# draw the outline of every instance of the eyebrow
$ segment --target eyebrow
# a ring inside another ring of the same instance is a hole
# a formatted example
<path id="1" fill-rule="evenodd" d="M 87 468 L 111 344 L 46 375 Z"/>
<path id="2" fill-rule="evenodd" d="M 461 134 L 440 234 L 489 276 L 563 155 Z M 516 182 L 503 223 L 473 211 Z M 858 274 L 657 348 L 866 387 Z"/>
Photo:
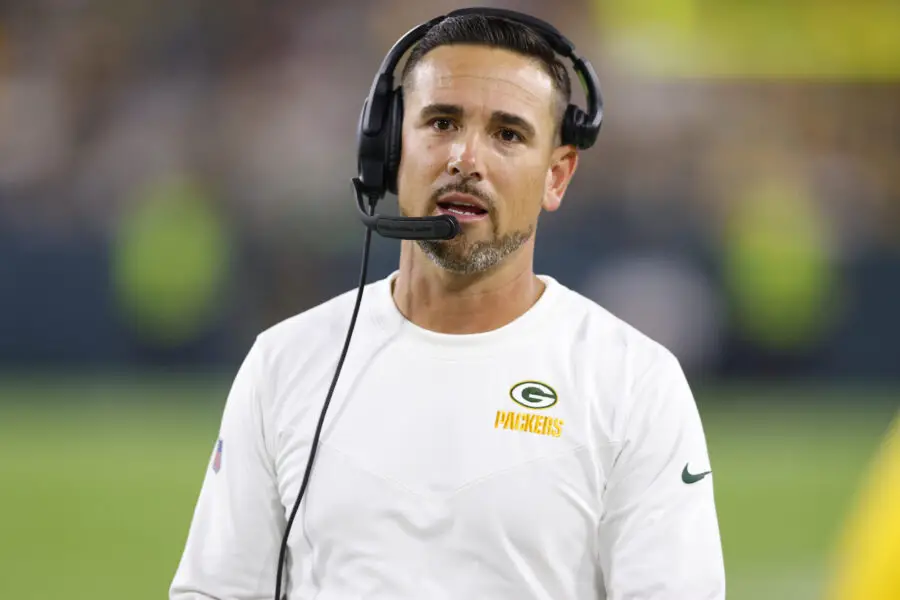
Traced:
<path id="1" fill-rule="evenodd" d="M 532 138 L 536 135 L 535 127 L 527 120 L 517 115 L 503 111 L 494 111 L 491 116 L 491 122 L 502 126 L 519 129 L 527 138 Z M 436 103 L 427 105 L 420 110 L 420 118 L 425 120 L 437 117 L 442 117 L 461 118 L 464 113 L 463 108 L 457 105 Z"/>
<path id="2" fill-rule="evenodd" d="M 420 116 L 423 120 L 438 117 L 447 117 L 460 118 L 463 114 L 463 110 L 459 105 L 445 104 L 431 104 L 424 106 L 420 112 Z"/>
<path id="3" fill-rule="evenodd" d="M 517 115 L 502 111 L 495 111 L 492 115 L 491 120 L 501 125 L 517 129 L 523 132 L 526 138 L 535 138 L 535 128 L 525 119 Z"/>

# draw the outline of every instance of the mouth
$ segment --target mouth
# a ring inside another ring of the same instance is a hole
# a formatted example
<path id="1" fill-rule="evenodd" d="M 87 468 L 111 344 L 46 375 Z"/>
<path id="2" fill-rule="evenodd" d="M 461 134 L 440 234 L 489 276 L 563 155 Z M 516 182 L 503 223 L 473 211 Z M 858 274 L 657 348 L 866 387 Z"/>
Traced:
<path id="1" fill-rule="evenodd" d="M 465 194 L 457 194 L 453 193 L 442 197 L 437 203 L 438 213 L 454 216 L 459 222 L 468 222 L 481 220 L 486 218 L 488 214 L 488 210 L 484 207 L 482 201 L 476 197 Z"/>

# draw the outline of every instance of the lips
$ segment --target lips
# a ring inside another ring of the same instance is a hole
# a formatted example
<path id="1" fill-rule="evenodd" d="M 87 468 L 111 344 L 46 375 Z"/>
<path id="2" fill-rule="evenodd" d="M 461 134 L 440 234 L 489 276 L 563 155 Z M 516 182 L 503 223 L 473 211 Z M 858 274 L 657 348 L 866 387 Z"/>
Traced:
<path id="1" fill-rule="evenodd" d="M 439 213 L 444 214 L 451 215 L 462 221 L 470 221 L 482 219 L 487 216 L 488 211 L 481 200 L 471 195 L 465 194 L 452 193 L 441 197 L 437 203 Z"/>

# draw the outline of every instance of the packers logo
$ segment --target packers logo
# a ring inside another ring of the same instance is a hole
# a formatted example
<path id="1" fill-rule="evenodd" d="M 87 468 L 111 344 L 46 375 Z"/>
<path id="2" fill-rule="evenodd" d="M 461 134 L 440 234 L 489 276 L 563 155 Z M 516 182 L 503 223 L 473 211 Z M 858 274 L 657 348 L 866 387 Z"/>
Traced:
<path id="1" fill-rule="evenodd" d="M 549 385 L 534 381 L 526 381 L 517 384 L 511 388 L 510 393 L 511 398 L 517 403 L 527 408 L 534 409 L 543 409 L 554 405 L 558 399 L 556 392 Z"/>

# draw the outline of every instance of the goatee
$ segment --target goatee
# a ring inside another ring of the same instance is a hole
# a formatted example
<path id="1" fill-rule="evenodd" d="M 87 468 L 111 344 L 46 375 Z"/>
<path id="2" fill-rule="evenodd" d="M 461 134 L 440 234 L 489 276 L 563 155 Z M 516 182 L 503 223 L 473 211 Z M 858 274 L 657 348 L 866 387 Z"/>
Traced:
<path id="1" fill-rule="evenodd" d="M 438 266 L 448 271 L 458 274 L 466 275 L 486 272 L 499 264 L 506 258 L 520 248 L 530 239 L 535 230 L 532 225 L 528 230 L 512 232 L 491 240 L 485 240 L 472 243 L 467 243 L 465 239 L 465 232 L 461 232 L 458 237 L 451 240 L 421 240 L 417 242 L 422 251 Z"/>

